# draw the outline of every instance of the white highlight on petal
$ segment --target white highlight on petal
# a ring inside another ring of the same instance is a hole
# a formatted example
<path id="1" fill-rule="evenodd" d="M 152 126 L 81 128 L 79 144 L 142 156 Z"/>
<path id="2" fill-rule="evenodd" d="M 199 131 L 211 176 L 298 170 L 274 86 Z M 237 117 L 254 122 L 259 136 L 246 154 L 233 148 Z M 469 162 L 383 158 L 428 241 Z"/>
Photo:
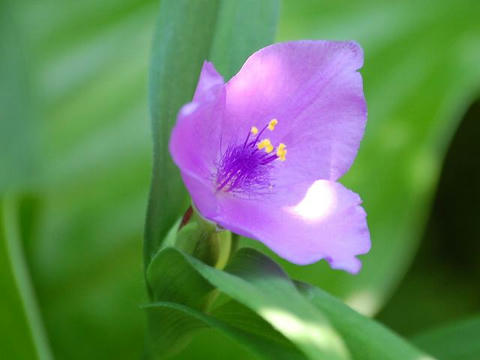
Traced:
<path id="1" fill-rule="evenodd" d="M 319 180 L 314 182 L 307 191 L 305 196 L 296 206 L 289 208 L 293 213 L 307 220 L 316 221 L 326 218 L 332 213 L 336 206 L 337 202 L 337 196 L 335 188 L 330 182 L 323 180 Z"/>
<path id="2" fill-rule="evenodd" d="M 192 103 L 188 103 L 181 108 L 181 115 L 186 116 L 188 116 L 192 114 L 198 108 L 198 104 L 194 102 L 190 102 Z"/>

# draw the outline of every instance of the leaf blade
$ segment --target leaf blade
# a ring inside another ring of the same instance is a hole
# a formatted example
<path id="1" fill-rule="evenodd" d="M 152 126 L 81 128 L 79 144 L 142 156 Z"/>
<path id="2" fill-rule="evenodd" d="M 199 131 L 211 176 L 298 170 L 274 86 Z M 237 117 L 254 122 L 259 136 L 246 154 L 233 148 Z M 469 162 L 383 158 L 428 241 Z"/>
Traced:
<path id="1" fill-rule="evenodd" d="M 416 335 L 412 338 L 412 342 L 422 349 L 443 360 L 474 360 L 480 358 L 480 314 L 465 320 L 456 322 L 452 324 L 427 331 Z"/>
<path id="2" fill-rule="evenodd" d="M 323 311 L 332 324 L 341 335 L 355 359 L 376 360 L 404 360 L 433 359 L 427 356 L 410 344 L 405 340 L 382 325 L 356 312 L 340 301 L 322 290 L 305 284 L 299 284 L 299 288 L 303 290 L 309 301 Z"/>
<path id="3" fill-rule="evenodd" d="M 168 247 L 159 251 L 152 261 L 147 271 L 147 279 L 153 295 L 154 302 L 146 305 L 148 317 L 148 337 L 147 347 L 151 355 L 166 356 L 182 349 L 187 343 L 196 330 L 205 326 L 213 328 L 248 346 L 257 353 L 269 359 L 306 359 L 289 341 L 253 312 L 237 302 L 229 301 L 225 304 L 210 310 L 212 302 L 218 294 L 209 282 L 196 271 L 187 260 L 190 257 L 173 248 Z"/>
<path id="4" fill-rule="evenodd" d="M 428 0 L 409 0 L 398 3 L 379 4 L 372 0 L 363 0 L 359 2 L 343 3 L 326 1 L 308 2 L 284 2 L 280 22 L 278 40 L 306 38 L 356 40 L 364 47 L 365 63 L 362 72 L 369 113 L 366 131 L 357 158 L 350 171 L 341 181 L 363 198 L 372 239 L 371 253 L 359 257 L 363 263 L 362 271 L 356 276 L 330 270 L 324 261 L 308 266 L 297 266 L 276 258 L 293 278 L 317 285 L 342 298 L 364 314 L 375 314 L 392 293 L 406 271 L 418 247 L 446 148 L 464 109 L 477 93 L 480 80 L 478 41 L 480 30 L 478 19 L 480 8 L 477 2 L 447 0 L 433 3 Z"/>
<path id="5" fill-rule="evenodd" d="M 177 112 L 180 107 L 191 99 L 202 62 L 208 57 L 214 32 L 218 9 L 218 1 L 201 1 L 182 0 L 178 1 L 162 1 L 159 11 L 160 14 L 154 39 L 152 62 L 150 73 L 150 86 L 149 93 L 154 149 L 153 173 L 146 220 L 144 248 L 144 262 L 146 267 L 160 245 L 170 226 L 175 222 L 182 210 L 186 209 L 187 201 L 186 193 L 178 172 L 170 157 L 167 146 L 170 132 L 175 122 Z"/>
<path id="6" fill-rule="evenodd" d="M 18 226 L 18 211 L 16 201 L 11 197 L 6 197 L 0 200 L 0 287 L 2 295 L 0 299 L 0 310 L 2 321 L 2 327 L 0 327 L 2 355 L 8 358 L 18 358 L 48 360 L 53 358 L 50 350 L 31 282 L 28 272 L 28 268 L 24 258 Z"/>
<path id="7" fill-rule="evenodd" d="M 165 248 L 153 259 L 149 268 L 155 268 L 163 258 L 183 256 L 186 262 L 203 278 L 223 293 L 229 296 L 258 314 L 275 329 L 298 347 L 310 359 L 348 359 L 349 355 L 342 341 L 323 315 L 306 301 L 297 291 L 292 282 L 286 278 L 282 269 L 263 255 L 251 249 L 242 249 L 236 253 L 233 261 L 225 272 L 211 267 L 188 255 L 182 253 L 174 248 Z M 267 273 L 262 272 L 267 269 Z"/>

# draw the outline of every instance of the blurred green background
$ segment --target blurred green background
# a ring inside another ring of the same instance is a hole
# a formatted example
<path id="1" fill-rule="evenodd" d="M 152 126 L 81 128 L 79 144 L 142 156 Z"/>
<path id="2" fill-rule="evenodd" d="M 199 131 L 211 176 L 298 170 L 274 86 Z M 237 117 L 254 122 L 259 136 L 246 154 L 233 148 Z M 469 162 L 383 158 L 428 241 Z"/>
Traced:
<path id="1" fill-rule="evenodd" d="M 139 306 L 146 301 L 143 278 L 142 240 L 151 171 L 152 145 L 147 99 L 147 78 L 154 25 L 158 14 L 158 1 L 120 0 L 10 1 L 0 2 L 0 190 L 1 194 L 0 313 L 1 348 L 24 359 L 33 357 L 28 344 L 35 343 L 58 359 L 138 359 L 143 347 L 144 315 Z M 373 245 L 371 253 L 362 257 L 364 268 L 358 277 L 331 270 L 322 263 L 306 267 L 284 264 L 292 276 L 315 284 L 339 296 L 363 313 L 374 316 L 405 337 L 480 311 L 480 230 L 480 144 L 480 103 L 475 101 L 480 96 L 480 3 L 474 0 L 412 1 L 303 1 L 286 0 L 282 2 L 276 40 L 315 39 L 356 39 L 365 49 L 364 84 L 369 110 L 369 121 L 358 159 L 343 182 L 361 194 L 368 213 Z M 201 333 L 180 358 L 194 358 L 212 351 L 207 346 L 216 334 Z M 233 342 L 222 338 L 222 348 L 236 348 L 238 358 L 248 358 Z"/>

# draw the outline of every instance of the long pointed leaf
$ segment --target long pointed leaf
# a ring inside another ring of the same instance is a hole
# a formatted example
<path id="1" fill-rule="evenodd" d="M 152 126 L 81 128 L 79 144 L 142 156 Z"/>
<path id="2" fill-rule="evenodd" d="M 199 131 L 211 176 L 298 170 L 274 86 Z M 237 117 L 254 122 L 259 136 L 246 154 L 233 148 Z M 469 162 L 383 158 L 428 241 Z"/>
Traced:
<path id="1" fill-rule="evenodd" d="M 46 360 L 51 359 L 51 355 L 32 286 L 23 252 L 19 231 L 17 202 L 13 198 L 9 197 L 0 200 L 0 294 L 0 312 L 1 316 L 0 339 L 0 346 L 2 357 L 10 359 L 35 359 Z"/>
<path id="2" fill-rule="evenodd" d="M 410 0 L 380 3 L 374 0 L 364 0 L 352 2 L 319 1 L 285 1 L 279 28 L 279 39 L 314 38 L 341 39 L 355 39 L 361 43 L 365 52 L 365 63 L 362 72 L 369 113 L 366 131 L 357 159 L 347 176 L 341 181 L 360 194 L 364 202 L 372 237 L 372 251 L 361 257 L 364 267 L 357 276 L 329 270 L 324 261 L 304 268 L 281 261 L 292 277 L 317 285 L 345 299 L 350 304 L 364 313 L 375 314 L 401 280 L 417 249 L 445 151 L 461 117 L 469 103 L 478 92 L 480 81 L 480 53 L 478 43 L 480 32 L 480 2 L 468 0 Z"/>
<path id="3" fill-rule="evenodd" d="M 179 107 L 191 99 L 201 66 L 204 60 L 212 60 L 226 79 L 233 75 L 249 55 L 261 47 L 273 41 L 278 15 L 278 0 L 263 1 L 247 0 L 243 1 L 221 0 L 167 0 L 162 2 L 153 51 L 150 80 L 150 102 L 153 128 L 154 150 L 154 165 L 145 236 L 144 256 L 146 265 L 158 248 L 168 229 L 186 208 L 187 200 L 186 193 L 178 172 L 170 158 L 167 147 L 171 129 L 175 121 Z"/>
<path id="4" fill-rule="evenodd" d="M 147 305 L 149 330 L 147 343 L 151 356 L 164 356 L 182 349 L 202 322 L 253 348 L 255 352 L 265 355 L 271 353 L 267 358 L 298 359 L 304 359 L 303 355 L 284 337 L 270 325 L 252 311 L 237 302 L 231 301 L 209 311 L 212 301 L 218 293 L 208 281 L 201 276 L 188 262 L 189 257 L 172 248 L 164 248 L 156 255 L 147 270 L 147 280 L 152 291 L 154 303 Z M 208 311 L 212 317 L 205 315 L 200 311 Z"/>
<path id="5" fill-rule="evenodd" d="M 480 359 L 480 315 L 452 324 L 425 332 L 414 336 L 412 340 L 417 346 L 442 360 L 476 360 Z"/>
<path id="6" fill-rule="evenodd" d="M 243 249 L 236 253 L 233 261 L 225 272 L 211 267 L 188 255 L 184 254 L 173 248 L 165 248 L 154 257 L 148 270 L 149 278 L 161 279 L 162 275 L 161 268 L 166 259 L 183 257 L 190 267 L 212 285 L 222 292 L 255 312 L 275 329 L 294 344 L 310 359 L 349 359 L 349 355 L 341 339 L 320 311 L 306 301 L 278 265 L 261 254 L 251 249 Z M 180 259 L 175 262 L 181 264 Z"/>
<path id="7" fill-rule="evenodd" d="M 382 325 L 356 312 L 340 301 L 322 290 L 305 284 L 299 283 L 299 287 L 305 294 L 312 304 L 318 307 L 324 313 L 335 328 L 341 335 L 355 359 L 364 360 L 433 360 L 405 340 Z"/>

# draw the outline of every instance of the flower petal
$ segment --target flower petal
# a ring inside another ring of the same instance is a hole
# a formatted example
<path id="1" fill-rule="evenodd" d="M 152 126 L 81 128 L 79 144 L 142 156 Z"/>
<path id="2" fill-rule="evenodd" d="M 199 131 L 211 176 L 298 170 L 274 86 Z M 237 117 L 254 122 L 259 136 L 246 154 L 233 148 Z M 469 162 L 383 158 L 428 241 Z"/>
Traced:
<path id="1" fill-rule="evenodd" d="M 195 102 L 207 101 L 211 100 L 215 100 L 216 91 L 218 86 L 224 86 L 224 80 L 222 76 L 218 73 L 214 66 L 211 62 L 205 61 L 202 68 L 197 86 L 195 92 L 193 100 Z"/>
<path id="2" fill-rule="evenodd" d="M 225 89 L 222 77 L 216 71 L 211 63 L 205 62 L 202 69 L 193 101 L 183 106 L 178 115 L 176 124 L 172 131 L 169 147 L 173 160 L 182 171 L 188 173 L 208 179 L 212 175 L 214 165 L 220 149 L 221 127 L 223 119 L 225 103 Z"/>
<path id="3" fill-rule="evenodd" d="M 242 235 L 258 239 L 280 256 L 294 263 L 302 265 L 313 263 L 323 258 L 329 262 L 332 268 L 345 270 L 354 273 L 360 271 L 361 263 L 355 256 L 370 251 L 370 239 L 365 212 L 361 206 L 361 200 L 359 196 L 338 183 L 325 180 L 318 180 L 305 191 L 288 194 L 284 194 L 282 198 L 270 199 L 273 201 L 244 199 L 226 196 L 222 198 L 217 197 L 219 214 L 209 219 L 218 223 L 227 229 Z M 302 186 L 297 189 L 306 188 Z"/>
<path id="4" fill-rule="evenodd" d="M 357 71 L 363 64 L 363 52 L 360 46 L 354 42 L 302 41 L 273 44 L 251 55 L 238 74 L 227 83 L 226 112 L 224 131 L 224 137 L 233 141 L 238 136 L 242 137 L 253 126 L 262 127 L 275 117 L 279 122 L 274 132 L 269 132 L 268 136 L 274 145 L 282 142 L 286 144 L 288 150 L 287 161 L 289 166 L 281 167 L 289 173 L 296 173 L 295 180 L 312 181 L 319 179 L 337 180 L 349 169 L 355 157 L 364 131 L 367 116 L 361 75 Z M 281 176 L 288 180 L 290 176 Z"/>
<path id="5" fill-rule="evenodd" d="M 217 201 L 213 192 L 211 184 L 198 177 L 194 174 L 189 174 L 185 172 L 181 172 L 182 179 L 192 197 L 193 204 L 199 211 L 202 216 L 208 219 L 211 219 L 217 216 L 218 212 L 217 205 Z"/>

